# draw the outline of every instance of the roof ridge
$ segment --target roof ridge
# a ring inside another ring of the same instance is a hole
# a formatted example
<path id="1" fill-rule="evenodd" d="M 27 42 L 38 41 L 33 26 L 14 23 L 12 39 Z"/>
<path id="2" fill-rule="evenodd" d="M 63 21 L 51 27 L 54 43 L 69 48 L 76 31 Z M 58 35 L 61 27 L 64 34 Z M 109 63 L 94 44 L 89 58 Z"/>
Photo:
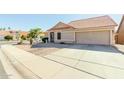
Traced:
<path id="1" fill-rule="evenodd" d="M 56 27 L 56 25 L 60 23 L 61 24 L 61 23 L 70 27 L 72 27 L 72 28 L 80 28 L 80 25 L 77 26 L 77 25 L 75 26 L 74 24 L 76 24 L 76 21 L 78 23 L 78 21 L 80 22 L 83 22 L 84 21 L 85 22 L 85 20 L 88 21 L 88 20 L 97 19 L 98 18 L 100 19 L 101 18 L 103 20 L 107 21 L 109 23 L 102 24 L 102 21 L 101 24 L 97 26 L 102 26 L 102 25 L 104 26 L 104 25 L 106 25 L 106 24 L 110 26 L 110 25 L 117 26 L 117 23 L 109 15 L 102 15 L 102 16 L 90 17 L 85 19 L 75 20 L 68 23 L 64 23 L 64 22 L 59 21 L 57 24 L 51 28 L 47 30 L 51 30 L 52 28 Z M 98 20 L 98 22 L 96 22 L 98 24 L 99 20 Z M 93 20 L 94 22 L 95 20 Z M 107 20 L 109 20 L 109 22 Z M 73 24 L 73 22 L 75 23 Z M 97 20 L 96 20 L 97 21 Z M 91 23 L 92 23 L 92 22 Z M 94 25 L 95 26 L 95 25 Z M 86 27 L 87 27 L 87 26 Z"/>
<path id="2" fill-rule="evenodd" d="M 74 28 L 74 27 L 66 23 L 60 21 L 57 23 L 62 23 L 66 25 Z"/>
<path id="3" fill-rule="evenodd" d="M 111 17 L 107 15 L 110 19 L 111 21 L 117 25 L 118 25 Z"/>
<path id="4" fill-rule="evenodd" d="M 60 21 L 56 24 L 61 23 L 62 23 L 66 25 L 70 25 L 61 21 Z"/>
<path id="5" fill-rule="evenodd" d="M 56 25 L 51 28 L 46 31 L 48 31 L 55 27 L 57 24 L 61 23 L 70 27 L 74 28 L 76 28 L 66 23 L 60 21 L 56 23 Z"/>
<path id="6" fill-rule="evenodd" d="M 90 17 L 85 19 L 81 19 L 72 21 L 71 20 L 68 24 L 72 22 L 85 20 L 93 19 L 102 17 L 106 17 L 104 16 L 111 18 L 107 15 L 104 15 L 102 16 Z"/>

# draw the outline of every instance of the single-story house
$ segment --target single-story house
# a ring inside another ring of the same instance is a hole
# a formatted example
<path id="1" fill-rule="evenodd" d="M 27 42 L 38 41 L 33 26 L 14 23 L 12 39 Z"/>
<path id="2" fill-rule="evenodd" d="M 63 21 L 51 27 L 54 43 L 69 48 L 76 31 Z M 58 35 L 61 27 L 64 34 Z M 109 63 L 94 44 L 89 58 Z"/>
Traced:
<path id="1" fill-rule="evenodd" d="M 124 16 L 123 16 L 120 24 L 117 31 L 116 38 L 116 43 L 120 44 L 124 44 Z"/>
<path id="2" fill-rule="evenodd" d="M 67 43 L 84 44 L 94 44 L 107 45 L 111 45 L 115 43 L 114 37 L 115 33 L 115 28 L 117 25 L 114 21 L 113 19 L 106 15 L 105 16 L 101 16 L 92 18 L 84 19 L 72 21 L 71 22 L 67 24 L 62 22 L 57 23 L 55 26 L 48 30 L 47 30 L 49 41 L 50 42 L 61 43 L 65 42 L 63 43 Z"/>

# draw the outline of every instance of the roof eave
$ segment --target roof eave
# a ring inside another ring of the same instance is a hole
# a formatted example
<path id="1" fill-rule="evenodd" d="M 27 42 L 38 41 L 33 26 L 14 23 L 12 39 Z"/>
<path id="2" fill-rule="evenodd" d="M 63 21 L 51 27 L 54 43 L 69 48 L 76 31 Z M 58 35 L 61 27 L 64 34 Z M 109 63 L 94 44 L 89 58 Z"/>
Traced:
<path id="1" fill-rule="evenodd" d="M 124 20 L 124 15 L 123 15 L 120 23 L 116 33 L 119 33 L 120 28 Z"/>

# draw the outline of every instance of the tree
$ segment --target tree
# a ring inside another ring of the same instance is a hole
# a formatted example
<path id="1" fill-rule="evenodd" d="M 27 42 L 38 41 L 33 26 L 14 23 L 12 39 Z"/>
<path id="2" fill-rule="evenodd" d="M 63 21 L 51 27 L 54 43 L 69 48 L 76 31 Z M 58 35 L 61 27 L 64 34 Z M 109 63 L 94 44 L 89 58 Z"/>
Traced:
<path id="1" fill-rule="evenodd" d="M 22 35 L 21 38 L 22 40 L 26 40 L 26 36 Z"/>
<path id="2" fill-rule="evenodd" d="M 35 29 L 31 29 L 29 35 L 28 33 L 28 38 L 30 39 L 30 43 L 32 46 L 33 40 L 37 40 L 36 39 L 40 33 L 41 32 L 41 28 L 33 28 Z"/>
<path id="3" fill-rule="evenodd" d="M 19 31 L 16 31 L 16 38 L 18 42 L 20 38 L 20 34 Z"/>
<path id="4" fill-rule="evenodd" d="M 4 37 L 4 39 L 10 41 L 8 40 L 13 40 L 13 36 L 8 35 Z"/>
<path id="5" fill-rule="evenodd" d="M 8 30 L 11 30 L 10 26 L 9 28 L 8 26 Z"/>
<path id="6" fill-rule="evenodd" d="M 25 40 L 26 40 L 26 36 L 23 35 L 19 38 L 21 39 L 19 43 L 17 44 L 22 44 L 24 39 Z"/>

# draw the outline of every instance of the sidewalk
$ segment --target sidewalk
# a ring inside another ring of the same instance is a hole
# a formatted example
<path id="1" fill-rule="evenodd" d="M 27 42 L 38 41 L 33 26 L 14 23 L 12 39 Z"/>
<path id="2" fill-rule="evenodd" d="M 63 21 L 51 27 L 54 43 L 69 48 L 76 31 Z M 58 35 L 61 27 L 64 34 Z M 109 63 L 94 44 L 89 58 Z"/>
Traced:
<path id="1" fill-rule="evenodd" d="M 123 54 L 124 54 L 124 45 L 121 45 L 117 44 L 113 46 L 117 49 L 117 50 Z"/>

